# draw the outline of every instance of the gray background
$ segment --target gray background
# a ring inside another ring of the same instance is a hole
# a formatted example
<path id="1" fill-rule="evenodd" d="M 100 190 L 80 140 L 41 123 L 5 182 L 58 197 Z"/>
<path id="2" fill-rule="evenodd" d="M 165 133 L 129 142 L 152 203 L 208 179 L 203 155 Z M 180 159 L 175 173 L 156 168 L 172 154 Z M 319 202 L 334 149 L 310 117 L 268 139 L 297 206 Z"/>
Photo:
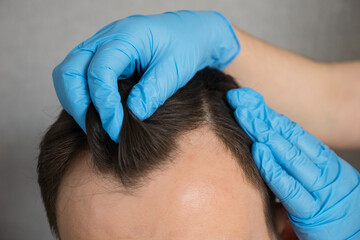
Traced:
<path id="1" fill-rule="evenodd" d="M 48 125 L 53 122 L 60 109 L 52 84 L 51 71 L 73 47 L 90 36 L 103 26 L 117 19 L 136 13 L 148 14 L 181 9 L 214 9 L 220 11 L 239 27 L 269 42 L 318 60 L 333 61 L 360 59 L 360 0 L 255 0 L 251 1 L 239 0 L 208 1 L 202 0 L 158 0 L 154 1 L 144 0 L 140 1 L 110 0 L 106 1 L 92 0 L 0 0 L 0 172 L 0 240 L 23 239 L 51 239 L 36 181 L 35 169 L 38 143 Z M 360 151 L 338 151 L 342 156 L 360 168 Z"/>

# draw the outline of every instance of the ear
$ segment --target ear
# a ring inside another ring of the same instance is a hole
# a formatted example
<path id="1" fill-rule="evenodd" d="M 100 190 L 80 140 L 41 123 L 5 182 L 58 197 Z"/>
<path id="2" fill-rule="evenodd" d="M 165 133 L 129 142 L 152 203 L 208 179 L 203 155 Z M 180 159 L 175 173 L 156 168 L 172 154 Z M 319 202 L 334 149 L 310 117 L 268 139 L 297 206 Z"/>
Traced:
<path id="1" fill-rule="evenodd" d="M 298 238 L 294 232 L 287 214 L 286 210 L 281 203 L 276 203 L 275 206 L 275 224 L 277 233 L 280 240 L 298 240 Z"/>

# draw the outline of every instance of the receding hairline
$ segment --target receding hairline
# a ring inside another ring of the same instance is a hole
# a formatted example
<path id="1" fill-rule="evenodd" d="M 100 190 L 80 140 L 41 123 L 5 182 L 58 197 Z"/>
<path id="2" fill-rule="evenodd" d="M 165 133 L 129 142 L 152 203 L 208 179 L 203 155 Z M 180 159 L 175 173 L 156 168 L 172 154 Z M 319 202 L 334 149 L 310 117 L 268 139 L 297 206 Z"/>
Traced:
<path id="1" fill-rule="evenodd" d="M 59 187 L 59 191 L 63 185 L 63 182 L 66 177 L 71 174 L 77 169 L 82 166 L 88 171 L 110 182 L 114 183 L 119 188 L 118 190 L 125 194 L 131 194 L 136 193 L 136 190 L 141 190 L 142 187 L 146 187 L 147 183 L 158 173 L 166 170 L 177 162 L 173 160 L 182 154 L 181 149 L 181 145 L 185 142 L 193 141 L 193 135 L 197 133 L 202 135 L 206 132 L 210 133 L 210 136 L 218 143 L 217 147 L 230 155 L 236 166 L 244 175 L 244 179 L 247 183 L 256 188 L 256 186 L 245 174 L 245 170 L 237 159 L 238 157 L 234 153 L 222 140 L 211 127 L 211 126 L 208 122 L 204 122 L 204 124 L 194 129 L 189 130 L 179 134 L 175 142 L 176 145 L 172 152 L 169 152 L 170 158 L 165 161 L 159 166 L 155 169 L 150 172 L 141 179 L 140 183 L 138 188 L 125 188 L 115 173 L 111 171 L 106 172 L 100 171 L 94 163 L 92 154 L 90 149 L 87 147 L 80 150 L 70 159 L 70 163 L 67 167 L 61 181 Z M 263 191 L 256 190 L 261 194 L 263 198 Z"/>
<path id="2" fill-rule="evenodd" d="M 117 172 L 117 176 L 131 187 L 139 174 L 145 176 L 152 171 L 158 169 L 158 164 L 166 154 L 161 155 L 159 152 L 167 153 L 173 143 L 174 136 L 178 137 L 184 128 L 192 129 L 205 119 L 213 124 L 213 129 L 219 138 L 223 138 L 223 143 L 238 157 L 240 166 L 246 171 L 250 182 L 258 185 L 259 192 L 265 191 L 259 174 L 251 158 L 250 146 L 251 142 L 249 138 L 238 125 L 233 117 L 233 112 L 226 103 L 225 95 L 226 91 L 238 87 L 232 78 L 214 69 L 207 69 L 198 73 L 185 87 L 181 89 L 165 102 L 166 107 L 161 107 L 148 119 L 143 122 L 123 119 L 125 124 L 136 124 L 135 129 L 126 127 L 123 136 L 131 137 L 119 144 L 119 152 L 124 153 L 125 157 L 117 158 L 116 150 L 117 146 L 110 140 L 102 129 L 100 119 L 92 103 L 88 110 L 87 121 L 88 135 L 85 135 L 68 113 L 62 112 L 59 118 L 50 129 L 43 140 L 38 165 L 39 181 L 50 224 L 56 234 L 56 219 L 53 215 L 53 199 L 57 190 L 57 185 L 62 178 L 62 174 L 71 160 L 71 153 L 80 151 L 78 146 L 83 146 L 97 154 L 98 158 L 94 158 L 95 169 L 103 173 L 108 171 Z M 127 92 L 135 82 L 129 81 L 119 81 L 119 91 L 124 102 Z M 140 155 L 153 155 L 153 159 L 148 162 L 144 161 L 136 161 Z M 133 151 L 137 146 L 141 148 L 139 152 Z M 154 135 L 158 143 L 153 144 Z M 118 165 L 122 168 L 118 171 Z M 144 152 L 148 154 L 138 154 Z M 131 161 L 126 161 L 127 157 Z M 151 136 L 147 135 L 150 131 Z"/>
<path id="3" fill-rule="evenodd" d="M 265 214 L 265 207 L 263 200 L 262 192 L 255 188 L 253 184 L 248 179 L 244 173 L 244 169 L 240 167 L 238 162 L 231 151 L 226 147 L 211 129 L 205 126 L 199 128 L 189 131 L 179 136 L 178 141 L 180 151 L 176 151 L 177 157 L 175 162 L 167 161 L 165 169 L 163 169 L 153 172 L 155 175 L 150 174 L 149 183 L 153 178 L 155 179 L 159 172 L 166 172 L 168 167 L 176 166 L 183 158 L 183 153 L 188 149 L 184 149 L 184 146 L 191 146 L 197 149 L 201 148 L 206 151 L 207 146 L 212 146 L 211 150 L 226 155 L 227 161 L 231 161 L 236 168 L 236 171 L 240 170 L 242 182 L 238 184 L 245 184 L 251 187 L 256 194 L 257 193 L 262 204 L 260 207 L 263 209 L 262 213 Z M 97 186 L 100 186 L 104 190 L 103 194 L 108 192 L 111 193 L 117 192 L 121 194 L 128 194 L 121 185 L 121 182 L 114 176 L 110 173 L 109 175 L 99 172 L 93 164 L 91 158 L 91 153 L 85 150 L 78 153 L 72 160 L 72 162 L 69 166 L 67 171 L 64 175 L 59 187 L 59 194 L 62 194 L 69 189 L 64 183 L 68 184 L 69 181 L 68 176 L 77 172 L 80 173 L 83 177 L 80 182 L 76 182 L 72 181 L 70 188 L 76 187 L 76 184 L 83 184 L 88 183 L 91 181 L 96 181 Z M 59 206 L 59 199 L 57 199 L 56 215 L 58 219 L 62 209 L 64 206 L 64 201 L 62 201 L 62 206 Z M 138 189 L 140 192 L 147 187 L 146 183 L 142 188 Z M 208 165 L 207 169 L 210 169 L 212 165 Z M 224 173 L 224 178 L 229 177 Z M 239 185 L 231 187 L 239 188 Z M 59 224 L 58 228 L 62 226 Z M 57 223 L 60 224 L 61 221 Z"/>

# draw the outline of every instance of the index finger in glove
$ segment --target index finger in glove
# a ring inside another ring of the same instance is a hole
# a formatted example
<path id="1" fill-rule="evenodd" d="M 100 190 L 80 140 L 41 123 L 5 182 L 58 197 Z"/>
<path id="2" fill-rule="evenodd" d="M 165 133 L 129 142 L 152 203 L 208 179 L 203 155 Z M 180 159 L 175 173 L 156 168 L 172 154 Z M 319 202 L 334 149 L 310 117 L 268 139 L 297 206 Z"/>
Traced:
<path id="1" fill-rule="evenodd" d="M 274 193 L 280 200 L 284 205 L 289 213 L 294 216 L 307 218 L 312 216 L 313 213 L 317 211 L 318 206 L 317 202 L 309 192 L 304 188 L 302 184 L 297 181 L 293 176 L 289 175 L 287 171 L 277 162 L 272 152 L 269 147 L 264 144 L 255 142 L 252 147 L 252 151 L 256 165 L 259 170 L 262 177 L 267 184 Z"/>
<path id="2" fill-rule="evenodd" d="M 88 65 L 93 56 L 93 52 L 85 50 L 81 51 L 78 51 L 75 53 L 70 54 L 64 59 L 62 63 L 55 68 L 52 73 L 55 90 L 60 102 L 64 108 L 75 120 L 82 129 L 86 133 L 85 120 L 87 109 L 91 101 L 89 91 L 87 80 L 86 78 Z"/>
<path id="3" fill-rule="evenodd" d="M 255 138 L 256 141 L 267 145 L 273 153 L 277 161 L 283 168 L 303 185 L 308 191 L 315 191 L 322 182 L 321 175 L 322 177 L 322 171 L 313 161 L 296 146 L 280 135 L 269 126 L 262 120 L 254 117 L 251 112 L 246 109 L 247 108 L 238 107 L 235 112 L 235 117 L 237 121 L 249 135 Z"/>
<path id="4" fill-rule="evenodd" d="M 117 81 L 120 76 L 124 76 L 126 78 L 130 77 L 133 73 L 135 69 L 136 62 L 132 55 L 137 55 L 136 52 L 131 45 L 123 41 L 111 41 L 99 47 L 89 65 L 87 73 L 89 85 L 90 96 L 93 103 L 100 116 L 103 128 L 108 133 L 112 140 L 118 142 L 121 127 L 123 119 L 123 109 L 121 101 L 121 97 L 118 91 L 118 86 Z"/>
<path id="5" fill-rule="evenodd" d="M 240 88 L 238 89 L 230 90 L 227 94 L 227 98 L 230 104 L 233 108 L 244 107 L 251 111 L 252 115 L 256 118 L 260 119 L 267 123 L 273 129 L 279 134 L 301 149 L 311 160 L 320 165 L 324 163 L 328 159 L 330 152 L 323 149 L 328 149 L 328 147 L 315 137 L 303 129 L 297 124 L 284 115 L 278 113 L 266 105 L 264 98 L 261 94 L 249 88 Z"/>

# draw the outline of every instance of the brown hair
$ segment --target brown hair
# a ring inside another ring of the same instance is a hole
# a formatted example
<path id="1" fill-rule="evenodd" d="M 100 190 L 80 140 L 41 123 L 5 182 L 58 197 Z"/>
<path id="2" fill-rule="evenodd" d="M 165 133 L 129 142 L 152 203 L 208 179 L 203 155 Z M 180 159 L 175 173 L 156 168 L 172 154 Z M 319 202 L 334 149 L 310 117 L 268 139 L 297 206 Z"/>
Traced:
<path id="1" fill-rule="evenodd" d="M 58 189 L 64 174 L 75 155 L 84 150 L 92 153 L 92 160 L 96 169 L 103 173 L 116 175 L 127 190 L 135 190 L 144 183 L 149 172 L 159 168 L 170 161 L 172 152 L 176 149 L 176 140 L 180 135 L 204 125 L 207 125 L 233 154 L 247 177 L 248 181 L 258 189 L 263 197 L 266 220 L 270 234 L 274 232 L 272 207 L 273 201 L 271 193 L 264 183 L 253 161 L 251 153 L 251 140 L 235 121 L 232 110 L 227 103 L 225 96 L 227 91 L 239 87 L 231 77 L 215 69 L 207 68 L 196 74 L 190 82 L 171 97 L 150 117 L 143 121 L 138 120 L 129 110 L 125 102 L 132 87 L 139 80 L 139 76 L 133 76 L 132 79 L 118 81 L 119 90 L 122 100 L 124 111 L 124 118 L 118 144 L 111 140 L 102 127 L 99 115 L 91 103 L 88 109 L 86 119 L 87 136 L 70 115 L 63 110 L 58 119 L 48 130 L 41 142 L 37 168 L 38 174 L 38 181 L 51 229 L 58 236 L 56 217 L 56 202 Z"/>

